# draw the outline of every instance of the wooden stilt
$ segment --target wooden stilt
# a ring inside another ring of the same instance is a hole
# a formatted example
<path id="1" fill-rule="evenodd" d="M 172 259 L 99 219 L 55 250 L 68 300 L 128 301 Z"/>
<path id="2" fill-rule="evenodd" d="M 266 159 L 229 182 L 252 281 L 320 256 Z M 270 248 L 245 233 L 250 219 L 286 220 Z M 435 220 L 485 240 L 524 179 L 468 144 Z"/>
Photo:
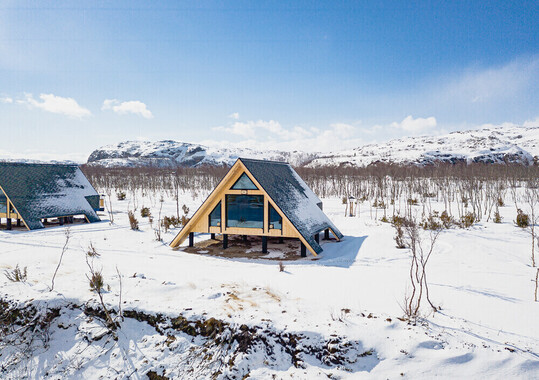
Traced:
<path id="1" fill-rule="evenodd" d="M 329 240 L 329 229 L 325 229 L 324 234 L 324 240 Z"/>
<path id="2" fill-rule="evenodd" d="M 215 233 L 211 233 L 210 238 L 214 240 L 215 240 Z"/>
<path id="3" fill-rule="evenodd" d="M 284 238 L 283 237 L 279 237 L 279 241 L 278 239 L 279 244 L 283 244 L 284 242 Z"/>
<path id="4" fill-rule="evenodd" d="M 304 242 L 299 243 L 301 244 L 300 253 L 301 251 L 301 257 L 305 257 L 307 256 L 306 253 L 306 246 L 302 243 Z"/>
<path id="5" fill-rule="evenodd" d="M 319 237 L 319 233 L 318 233 L 314 235 L 315 240 L 318 244 L 320 240 Z"/>
<path id="6" fill-rule="evenodd" d="M 7 230 L 12 230 L 12 225 L 11 221 L 12 222 L 11 218 L 7 218 L 6 222 Z"/>
<path id="7" fill-rule="evenodd" d="M 189 247 L 193 247 L 194 245 L 194 234 L 195 233 L 191 232 L 189 234 Z"/>
<path id="8" fill-rule="evenodd" d="M 242 235 L 242 238 L 243 242 L 247 242 L 247 235 Z"/>
<path id="9" fill-rule="evenodd" d="M 267 236 L 262 236 L 262 253 L 267 253 Z"/>
<path id="10" fill-rule="evenodd" d="M 228 247 L 228 236 L 227 234 L 223 234 L 223 249 L 227 249 Z"/>
<path id="11" fill-rule="evenodd" d="M 20 227 L 21 225 L 21 220 L 19 219 L 18 218 L 16 223 L 17 227 Z"/>

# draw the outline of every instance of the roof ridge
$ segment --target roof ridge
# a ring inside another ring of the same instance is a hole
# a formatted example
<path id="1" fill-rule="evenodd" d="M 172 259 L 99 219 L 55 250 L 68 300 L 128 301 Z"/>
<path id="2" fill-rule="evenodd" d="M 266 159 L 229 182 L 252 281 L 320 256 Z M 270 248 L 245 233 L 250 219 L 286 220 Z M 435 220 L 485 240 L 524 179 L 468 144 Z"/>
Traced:
<path id="1" fill-rule="evenodd" d="M 29 166 L 54 166 L 61 167 L 59 166 L 72 167 L 79 167 L 79 165 L 74 163 L 73 164 L 67 163 L 36 163 L 32 162 L 12 161 L 4 161 L 0 160 L 0 165 L 8 165 Z"/>
<path id="2" fill-rule="evenodd" d="M 250 161 L 268 163 L 277 164 L 290 165 L 288 162 L 284 161 L 267 160 L 263 159 L 254 159 L 250 158 L 238 157 L 239 160 L 244 161 Z"/>

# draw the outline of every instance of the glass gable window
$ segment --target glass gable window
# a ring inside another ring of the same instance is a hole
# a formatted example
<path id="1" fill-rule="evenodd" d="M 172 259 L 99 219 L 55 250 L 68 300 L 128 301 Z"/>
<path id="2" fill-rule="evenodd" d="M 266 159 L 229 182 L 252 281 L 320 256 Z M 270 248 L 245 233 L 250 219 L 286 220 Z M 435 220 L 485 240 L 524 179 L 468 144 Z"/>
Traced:
<path id="1" fill-rule="evenodd" d="M 6 213 L 7 211 L 7 198 L 0 190 L 0 213 Z"/>
<path id="2" fill-rule="evenodd" d="M 210 226 L 215 226 L 219 227 L 221 224 L 221 202 L 219 202 L 212 212 L 211 212 L 209 216 L 209 220 Z"/>
<path id="3" fill-rule="evenodd" d="M 238 190 L 259 190 L 256 186 L 246 174 L 247 173 L 243 173 L 240 177 L 235 183 L 232 187 L 231 189 Z"/>
<path id="4" fill-rule="evenodd" d="M 256 228 L 263 228 L 264 214 L 264 200 L 263 195 L 226 195 L 226 207 L 227 227 Z"/>
<path id="5" fill-rule="evenodd" d="M 271 204 L 269 204 L 269 228 L 272 229 L 276 229 L 281 230 L 282 228 L 282 219 L 279 213 L 275 210 Z"/>

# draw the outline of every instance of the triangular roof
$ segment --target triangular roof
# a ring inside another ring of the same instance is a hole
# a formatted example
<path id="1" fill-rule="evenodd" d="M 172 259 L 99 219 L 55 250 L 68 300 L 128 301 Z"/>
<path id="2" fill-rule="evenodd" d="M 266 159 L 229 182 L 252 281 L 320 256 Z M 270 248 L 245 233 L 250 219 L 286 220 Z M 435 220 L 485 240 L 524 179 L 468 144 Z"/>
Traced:
<path id="1" fill-rule="evenodd" d="M 321 252 L 323 248 L 315 241 L 314 235 L 329 228 L 338 239 L 344 237 L 321 209 L 322 203 L 319 199 L 289 164 L 285 162 L 239 158 L 233 166 L 195 213 L 189 222 L 185 225 L 172 242 L 171 245 L 175 247 L 185 238 L 184 230 L 188 230 L 191 223 L 195 223 L 200 216 L 199 212 L 205 212 L 206 203 L 213 198 L 213 194 L 223 187 L 230 179 L 231 173 L 240 166 L 253 179 L 255 183 L 273 202 L 276 207 L 290 222 L 313 253 L 317 254 Z"/>
<path id="2" fill-rule="evenodd" d="M 43 164 L 7 162 L 0 162 L 0 189 L 10 201 L 29 229 L 35 229 L 44 227 L 40 219 L 84 214 L 90 223 L 100 220 L 94 210 L 99 209 L 99 195 L 77 165 Z"/>
<path id="3" fill-rule="evenodd" d="M 344 236 L 341 233 L 321 209 L 322 202 L 288 163 L 284 162 L 259 160 L 241 158 L 239 159 L 268 195 L 282 212 L 290 221 L 316 253 L 320 253 L 322 249 L 318 243 L 314 240 L 314 235 L 328 228 L 340 239 Z"/>

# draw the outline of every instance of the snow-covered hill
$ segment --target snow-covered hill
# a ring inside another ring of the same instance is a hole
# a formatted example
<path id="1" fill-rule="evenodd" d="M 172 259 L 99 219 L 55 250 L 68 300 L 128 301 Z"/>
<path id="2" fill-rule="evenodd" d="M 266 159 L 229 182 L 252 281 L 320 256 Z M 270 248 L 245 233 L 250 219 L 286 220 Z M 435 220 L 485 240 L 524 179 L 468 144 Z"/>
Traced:
<path id="1" fill-rule="evenodd" d="M 125 167 L 146 166 L 171 167 L 179 166 L 190 167 L 205 165 L 231 165 L 239 157 L 287 161 L 296 166 L 364 166 L 377 162 L 390 162 L 404 164 L 431 164 L 437 162 L 446 162 L 455 163 L 459 162 L 512 163 L 530 164 L 539 159 L 539 127 L 502 126 L 455 132 L 446 135 L 434 136 L 407 137 L 383 143 L 367 145 L 349 150 L 326 153 L 287 152 L 271 150 L 259 150 L 232 148 L 225 149 L 168 140 L 155 142 L 129 141 L 103 147 L 93 151 L 88 160 L 88 164 L 110 167 L 119 166 Z"/>
<path id="2" fill-rule="evenodd" d="M 109 145 L 98 149 L 91 153 L 88 159 L 88 164 L 109 167 L 130 167 L 143 166 L 174 167 L 178 166 L 191 167 L 206 165 L 213 165 L 217 166 L 226 165 L 230 166 L 240 157 L 286 161 L 297 166 L 302 166 L 317 156 L 313 154 L 295 151 L 291 152 L 273 151 L 275 150 L 262 151 L 247 149 L 225 149 L 208 147 L 203 145 L 167 140 L 154 142 L 142 141 L 130 141 L 122 142 L 116 145 Z"/>
<path id="3" fill-rule="evenodd" d="M 343 165 L 364 166 L 377 162 L 382 162 L 408 164 L 431 164 L 437 162 L 446 162 L 455 163 L 459 162 L 510 163 L 530 164 L 539 158 L 539 127 L 528 127 L 505 126 L 465 131 L 460 131 L 438 136 L 409 137 L 393 140 L 386 143 L 365 145 L 351 150 L 331 153 L 317 158 L 310 162 L 308 166 L 338 166 Z"/>

